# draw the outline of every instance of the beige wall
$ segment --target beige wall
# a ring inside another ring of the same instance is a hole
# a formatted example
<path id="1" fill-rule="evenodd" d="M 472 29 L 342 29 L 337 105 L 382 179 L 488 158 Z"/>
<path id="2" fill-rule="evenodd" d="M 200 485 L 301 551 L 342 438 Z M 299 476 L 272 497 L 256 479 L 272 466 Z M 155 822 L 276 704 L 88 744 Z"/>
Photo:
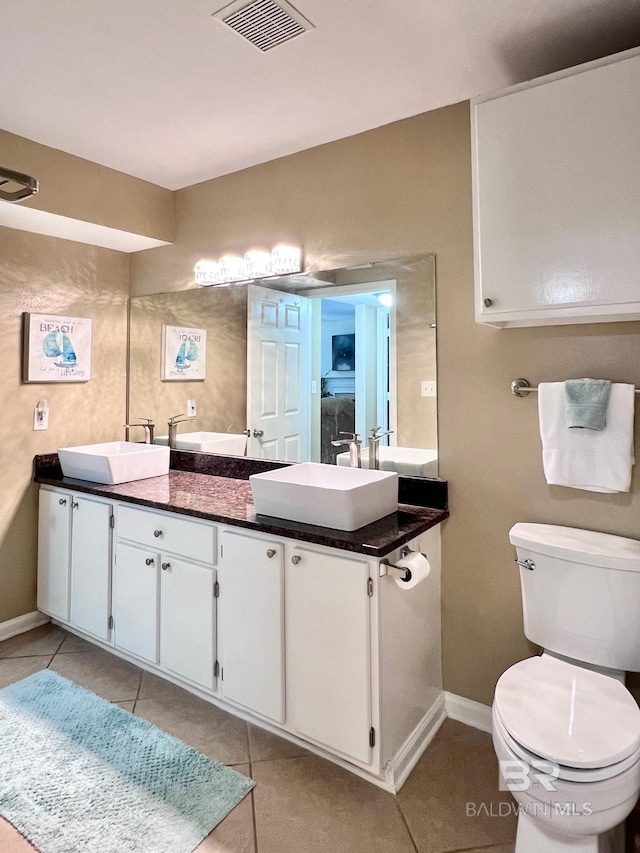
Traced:
<path id="1" fill-rule="evenodd" d="M 125 407 L 127 329 L 126 306 L 128 291 L 128 257 L 118 252 L 0 227 L 0 361 L 2 365 L 0 388 L 0 467 L 4 484 L 0 494 L 0 623 L 36 609 L 37 488 L 31 483 L 34 454 L 54 452 L 60 447 L 113 439 L 121 436 Z M 93 318 L 92 378 L 88 383 L 64 385 L 21 384 L 21 312 L 68 314 Z M 33 432 L 33 409 L 40 398 L 49 400 L 49 431 Z"/>
<path id="2" fill-rule="evenodd" d="M 21 207 L 31 207 L 47 212 L 157 239 L 169 241 L 174 240 L 174 192 L 78 157 L 40 144 L 0 129 L 0 164 L 10 169 L 29 174 L 40 181 L 40 190 L 36 196 L 21 203 Z"/>
<path id="3" fill-rule="evenodd" d="M 428 113 L 180 191 L 177 195 L 177 244 L 132 256 L 132 293 L 189 288 L 194 264 L 200 257 L 242 252 L 252 240 L 268 248 L 282 241 L 303 245 L 309 268 L 330 269 L 363 262 L 433 252 L 436 256 L 438 312 L 439 435 L 441 475 L 449 480 L 451 517 L 443 526 L 443 632 L 445 685 L 448 690 L 489 704 L 496 678 L 510 664 L 531 652 L 522 630 L 518 578 L 507 533 L 516 520 L 562 523 L 640 537 L 640 489 L 636 475 L 632 495 L 609 497 L 546 486 L 542 475 L 535 400 L 511 397 L 508 383 L 519 374 L 535 382 L 572 376 L 608 376 L 619 381 L 640 382 L 640 324 L 632 323 L 522 330 L 494 330 L 474 324 L 469 106 L 465 103 Z"/>

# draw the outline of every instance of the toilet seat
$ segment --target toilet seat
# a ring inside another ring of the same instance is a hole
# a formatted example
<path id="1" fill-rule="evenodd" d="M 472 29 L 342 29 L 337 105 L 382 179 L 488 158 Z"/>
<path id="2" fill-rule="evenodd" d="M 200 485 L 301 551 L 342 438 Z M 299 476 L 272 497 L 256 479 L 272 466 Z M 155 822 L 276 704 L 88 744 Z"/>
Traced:
<path id="1" fill-rule="evenodd" d="M 592 783 L 604 781 L 620 774 L 640 761 L 640 748 L 622 761 L 600 768 L 579 769 L 557 764 L 555 766 L 558 772 L 557 778 L 571 782 L 586 783 Z M 494 707 L 493 724 L 495 730 L 515 756 L 526 764 L 539 771 L 545 773 L 545 765 L 549 765 L 549 760 L 526 749 L 509 734 L 496 709 Z"/>
<path id="2" fill-rule="evenodd" d="M 534 761 L 551 761 L 582 779 L 609 778 L 623 771 L 622 762 L 634 763 L 640 753 L 640 709 L 622 683 L 610 677 L 575 665 L 546 654 L 516 664 L 502 674 L 496 687 L 493 713 L 512 742 L 514 752 L 521 751 L 525 761 L 528 754 Z"/>

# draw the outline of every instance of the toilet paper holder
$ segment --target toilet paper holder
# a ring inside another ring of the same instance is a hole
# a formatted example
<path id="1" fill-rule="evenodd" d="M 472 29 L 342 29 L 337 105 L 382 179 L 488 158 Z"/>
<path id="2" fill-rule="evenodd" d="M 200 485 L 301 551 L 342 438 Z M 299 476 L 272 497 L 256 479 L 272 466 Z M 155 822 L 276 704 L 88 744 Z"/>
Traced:
<path id="1" fill-rule="evenodd" d="M 406 582 L 410 581 L 412 577 L 412 572 L 408 568 L 395 565 L 385 558 L 380 563 L 379 570 L 379 574 L 381 577 L 386 575 Z M 409 547 L 405 546 L 400 549 L 400 558 L 402 559 L 413 553 Z"/>

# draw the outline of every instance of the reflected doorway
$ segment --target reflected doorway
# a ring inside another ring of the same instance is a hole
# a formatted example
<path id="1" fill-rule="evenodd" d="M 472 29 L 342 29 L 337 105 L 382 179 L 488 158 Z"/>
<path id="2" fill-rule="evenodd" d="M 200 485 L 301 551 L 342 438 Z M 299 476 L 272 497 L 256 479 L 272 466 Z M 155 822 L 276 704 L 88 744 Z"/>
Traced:
<path id="1" fill-rule="evenodd" d="M 348 452 L 346 447 L 334 447 L 331 443 L 333 439 L 344 437 L 340 433 L 357 433 L 365 450 L 369 431 L 377 426 L 384 432 L 394 430 L 393 434 L 382 439 L 382 444 L 396 444 L 396 437 L 395 362 L 395 315 L 396 281 L 388 280 L 304 291 L 310 300 L 312 334 L 311 433 L 311 460 L 335 465 L 337 454 Z"/>

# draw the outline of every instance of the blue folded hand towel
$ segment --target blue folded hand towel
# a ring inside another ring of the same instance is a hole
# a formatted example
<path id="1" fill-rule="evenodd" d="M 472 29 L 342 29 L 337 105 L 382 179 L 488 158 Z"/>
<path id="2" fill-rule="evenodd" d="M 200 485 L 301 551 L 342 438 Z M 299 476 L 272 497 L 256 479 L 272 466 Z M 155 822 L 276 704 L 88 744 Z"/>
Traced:
<path id="1" fill-rule="evenodd" d="M 582 428 L 599 431 L 605 429 L 607 412 L 611 391 L 611 381 L 607 380 L 586 379 L 570 380 L 564 382 L 565 410 L 567 428 Z"/>

